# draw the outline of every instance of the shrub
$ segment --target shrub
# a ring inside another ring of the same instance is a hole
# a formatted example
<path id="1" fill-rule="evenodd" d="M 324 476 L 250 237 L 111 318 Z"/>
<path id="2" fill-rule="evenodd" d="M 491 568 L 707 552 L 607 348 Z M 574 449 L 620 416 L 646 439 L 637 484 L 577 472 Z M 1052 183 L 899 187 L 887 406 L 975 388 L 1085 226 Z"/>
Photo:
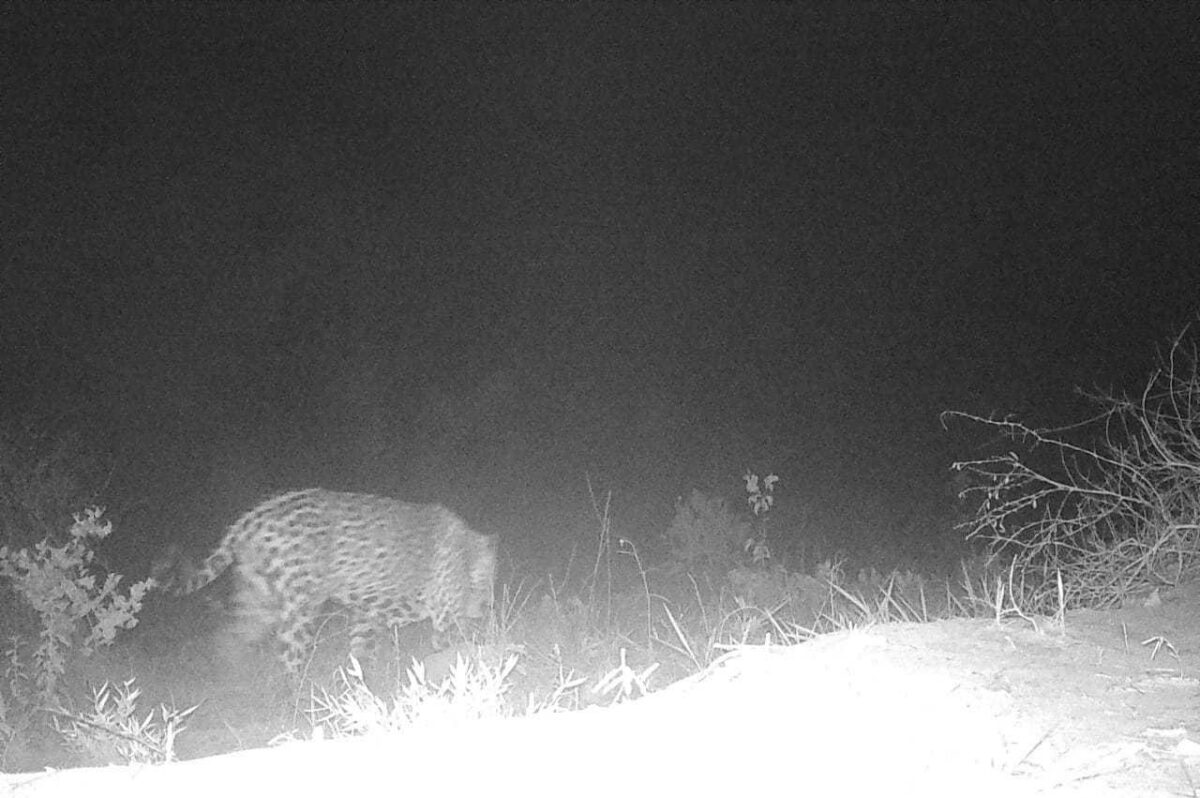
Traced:
<path id="1" fill-rule="evenodd" d="M 34 710 L 55 708 L 59 702 L 60 678 L 65 672 L 68 653 L 74 650 L 84 655 L 112 643 L 118 630 L 134 627 L 144 595 L 153 583 L 149 580 L 133 584 L 125 594 L 119 591 L 121 575 L 112 573 L 102 577 L 95 573 L 93 543 L 111 534 L 111 523 L 101 520 L 102 509 L 92 508 L 76 518 L 69 531 L 68 541 L 59 547 L 44 539 L 31 550 L 0 547 L 0 577 L 7 579 L 9 589 L 33 612 L 39 627 L 36 644 L 13 636 L 6 651 L 8 661 L 4 689 L 0 689 L 0 733 L 10 740 L 19 724 L 27 723 Z"/>
<path id="2" fill-rule="evenodd" d="M 1103 409 L 1087 422 L 1060 429 L 1038 429 L 1016 421 L 983 418 L 963 413 L 948 413 L 1001 430 L 1006 436 L 1033 446 L 1025 457 L 1015 452 L 953 464 L 972 480 L 962 494 L 978 501 L 976 514 L 964 524 L 969 537 L 985 540 L 993 556 L 1010 565 L 1014 576 L 1010 590 L 1023 609 L 1037 611 L 1075 607 L 1115 606 L 1134 592 L 1158 585 L 1173 585 L 1200 572 L 1200 373 L 1195 346 L 1185 352 L 1181 334 L 1137 397 L 1088 396 Z M 1080 437 L 1090 425 L 1097 431 L 1090 439 Z M 1043 461 L 1034 460 L 1034 451 L 1053 455 Z"/>
<path id="3" fill-rule="evenodd" d="M 694 490 L 686 503 L 681 498 L 676 501 L 676 513 L 666 534 L 670 555 L 677 561 L 689 567 L 710 565 L 717 566 L 730 566 L 736 561 L 750 535 L 750 524 L 728 508 L 727 502 L 721 497 L 708 497 L 699 490 Z"/>

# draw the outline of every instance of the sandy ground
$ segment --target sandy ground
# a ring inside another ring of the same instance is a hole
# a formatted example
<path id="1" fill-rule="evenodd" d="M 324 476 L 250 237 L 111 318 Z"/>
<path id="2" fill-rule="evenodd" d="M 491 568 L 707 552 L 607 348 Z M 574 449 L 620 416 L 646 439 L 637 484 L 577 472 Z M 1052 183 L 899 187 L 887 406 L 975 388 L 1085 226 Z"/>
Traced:
<path id="1" fill-rule="evenodd" d="M 296 742 L 156 767 L 79 769 L 2 777 L 0 789 L 20 797 L 90 794 L 211 796 L 223 790 L 272 789 L 294 794 L 325 794 L 360 788 L 518 791 L 526 795 L 672 790 L 706 794 L 730 791 L 798 794 L 1196 796 L 1200 773 L 1200 589 L 1190 588 L 1152 596 L 1120 611 L 1070 613 L 1062 626 L 1049 619 L 972 620 L 889 625 L 825 636 L 798 646 L 742 648 L 705 672 L 637 701 L 579 712 L 462 724 L 379 738 Z"/>

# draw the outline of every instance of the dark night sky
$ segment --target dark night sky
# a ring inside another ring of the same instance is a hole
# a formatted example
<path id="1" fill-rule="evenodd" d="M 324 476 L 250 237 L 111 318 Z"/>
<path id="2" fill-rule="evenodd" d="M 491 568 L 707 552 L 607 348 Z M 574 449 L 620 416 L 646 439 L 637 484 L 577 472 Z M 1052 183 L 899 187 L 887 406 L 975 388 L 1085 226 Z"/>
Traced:
<path id="1" fill-rule="evenodd" d="M 1196 316 L 1198 302 L 1200 22 L 1193 3 L 692 5 L 172 4 L 4 5 L 3 127 L 0 353 L 6 416 L 36 407 L 82 420 L 118 454 L 113 500 L 144 501 L 157 526 L 205 538 L 265 491 L 316 484 L 448 502 L 482 528 L 529 540 L 552 537 L 587 515 L 584 474 L 613 489 L 619 534 L 642 535 L 666 527 L 675 497 L 695 486 L 737 497 L 745 467 L 781 474 L 781 502 L 823 518 L 827 536 L 940 501 L 948 464 L 981 438 L 979 430 L 940 427 L 941 409 L 1012 413 L 1040 425 L 1079 417 L 1074 386 L 1136 390 L 1165 342 Z"/>

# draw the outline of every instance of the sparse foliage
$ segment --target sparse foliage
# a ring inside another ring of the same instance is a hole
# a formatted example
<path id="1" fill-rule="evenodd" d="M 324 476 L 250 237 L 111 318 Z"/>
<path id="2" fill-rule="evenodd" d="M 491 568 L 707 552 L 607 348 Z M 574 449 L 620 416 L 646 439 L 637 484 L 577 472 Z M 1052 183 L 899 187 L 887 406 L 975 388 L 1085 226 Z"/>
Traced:
<path id="1" fill-rule="evenodd" d="M 747 501 L 756 521 L 754 535 L 744 540 L 743 549 L 750 555 L 754 565 L 764 565 L 773 556 L 768 541 L 768 517 L 774 503 L 774 487 L 779 477 L 773 473 L 763 478 L 760 484 L 759 476 L 747 470 L 743 477 L 748 495 Z"/>
<path id="2" fill-rule="evenodd" d="M 7 667 L 3 686 L 7 693 L 0 702 L 0 729 L 9 739 L 18 727 L 26 726 L 33 711 L 56 708 L 59 700 L 59 680 L 65 672 L 69 652 L 85 655 L 112 643 L 118 630 L 134 627 L 145 594 L 152 584 L 148 580 L 131 585 L 127 592 L 120 592 L 120 574 L 97 575 L 93 567 L 93 544 L 111 533 L 111 524 L 102 520 L 102 509 L 92 508 L 75 517 L 67 542 L 57 547 L 44 539 L 31 550 L 0 547 L 0 575 L 9 583 L 5 586 L 31 610 L 40 627 L 36 643 L 13 636 L 6 650 Z"/>
<path id="3" fill-rule="evenodd" d="M 71 748 L 90 762 L 98 764 L 150 764 L 170 762 L 175 759 L 174 744 L 178 734 L 184 730 L 186 719 L 196 710 L 197 705 L 181 711 L 163 704 L 159 708 L 159 717 L 152 711 L 139 721 L 136 704 L 142 692 L 135 687 L 133 678 L 114 688 L 107 682 L 93 691 L 93 707 L 86 715 L 56 711 L 53 715 L 55 728 Z"/>
<path id="4" fill-rule="evenodd" d="M 620 665 L 604 675 L 592 689 L 594 693 L 611 698 L 612 703 L 618 703 L 648 694 L 650 692 L 649 681 L 653 674 L 660 666 L 656 661 L 639 672 L 630 667 L 627 662 L 625 648 L 620 648 Z"/>
<path id="5" fill-rule="evenodd" d="M 323 729 L 333 736 L 350 736 L 398 730 L 413 727 L 445 726 L 482 718 L 501 717 L 507 714 L 503 699 L 508 687 L 507 681 L 517 662 L 515 654 L 496 666 L 468 661 L 459 656 L 446 679 L 436 683 L 427 678 L 423 664 L 416 660 L 408 671 L 406 683 L 398 688 L 390 699 L 386 700 L 375 695 L 365 683 L 360 663 L 352 656 L 348 666 L 338 669 L 340 688 L 334 695 L 323 689 L 312 697 L 310 713 L 314 727 Z"/>
<path id="6" fill-rule="evenodd" d="M 127 593 L 118 592 L 121 575 L 109 573 L 101 579 L 93 570 L 93 541 L 101 540 L 111 533 L 111 523 L 102 520 L 103 509 L 90 508 L 82 515 L 77 515 L 71 528 L 69 541 L 59 547 L 42 540 L 30 551 L 0 547 L 0 575 L 10 581 L 11 587 L 38 616 L 42 632 L 32 656 L 38 697 L 43 701 L 53 695 L 58 677 L 64 672 L 66 651 L 75 646 L 82 655 L 112 643 L 118 630 L 133 627 L 144 596 L 151 584 L 148 580 L 133 584 Z"/>
<path id="7" fill-rule="evenodd" d="M 1057 581 L 1061 577 L 1065 607 L 1106 607 L 1115 605 L 1135 591 L 1155 585 L 1171 585 L 1200 570 L 1200 378 L 1195 347 L 1185 352 L 1181 334 L 1137 398 L 1089 395 L 1103 410 L 1095 417 L 1079 425 L 1058 429 L 1036 429 L 1018 421 L 984 418 L 964 413 L 948 414 L 996 428 L 1006 436 L 1029 446 L 1024 456 L 1013 451 L 983 459 L 954 463 L 954 468 L 970 474 L 974 483 L 962 492 L 978 501 L 976 515 L 964 524 L 968 536 L 985 540 L 994 556 L 1011 559 L 1030 610 L 1060 610 Z M 1054 457 L 1037 461 L 1034 455 L 1047 452 Z M 1086 430 L 1098 431 L 1085 439 Z"/>

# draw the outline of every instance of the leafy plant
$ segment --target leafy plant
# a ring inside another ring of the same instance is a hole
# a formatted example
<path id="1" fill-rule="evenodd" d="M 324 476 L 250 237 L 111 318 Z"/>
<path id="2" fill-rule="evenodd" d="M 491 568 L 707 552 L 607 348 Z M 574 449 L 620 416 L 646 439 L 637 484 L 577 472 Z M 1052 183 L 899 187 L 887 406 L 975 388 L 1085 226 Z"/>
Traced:
<path id="1" fill-rule="evenodd" d="M 133 584 L 126 595 L 118 591 L 121 575 L 111 573 L 101 579 L 92 570 L 94 555 L 92 544 L 111 534 L 111 523 L 101 520 L 103 509 L 90 507 L 82 516 L 77 515 L 70 531 L 70 540 L 62 546 L 53 546 L 47 540 L 37 543 L 33 552 L 0 547 L 0 575 L 10 580 L 12 588 L 39 617 L 41 632 L 32 656 L 38 697 L 46 701 L 54 694 L 58 679 L 64 672 L 66 650 L 76 646 L 83 655 L 112 643 L 118 630 L 132 628 L 146 591 L 152 586 L 149 580 Z"/>
<path id="2" fill-rule="evenodd" d="M 749 554 L 754 565 L 763 565 L 772 558 L 772 553 L 768 540 L 768 518 L 774 503 L 774 487 L 780 477 L 771 473 L 760 481 L 758 476 L 748 470 L 743 477 L 748 495 L 747 502 L 756 520 L 754 535 L 747 538 L 743 544 L 744 551 Z"/>
<path id="3" fill-rule="evenodd" d="M 8 696 L 0 695 L 0 732 L 8 741 L 38 709 L 53 710 L 59 703 L 60 679 L 65 672 L 68 652 L 86 654 L 112 643 L 118 630 L 133 628 L 145 594 L 152 584 L 150 580 L 132 584 L 127 592 L 120 592 L 121 575 L 112 573 L 102 576 L 95 573 L 93 544 L 111 534 L 111 523 L 102 520 L 102 509 L 90 508 L 82 515 L 76 515 L 66 543 L 57 546 L 44 539 L 31 550 L 0 547 L 0 576 L 8 580 L 8 587 L 36 617 L 39 629 L 35 643 L 14 636 L 6 650 L 7 664 L 4 681 Z"/>

